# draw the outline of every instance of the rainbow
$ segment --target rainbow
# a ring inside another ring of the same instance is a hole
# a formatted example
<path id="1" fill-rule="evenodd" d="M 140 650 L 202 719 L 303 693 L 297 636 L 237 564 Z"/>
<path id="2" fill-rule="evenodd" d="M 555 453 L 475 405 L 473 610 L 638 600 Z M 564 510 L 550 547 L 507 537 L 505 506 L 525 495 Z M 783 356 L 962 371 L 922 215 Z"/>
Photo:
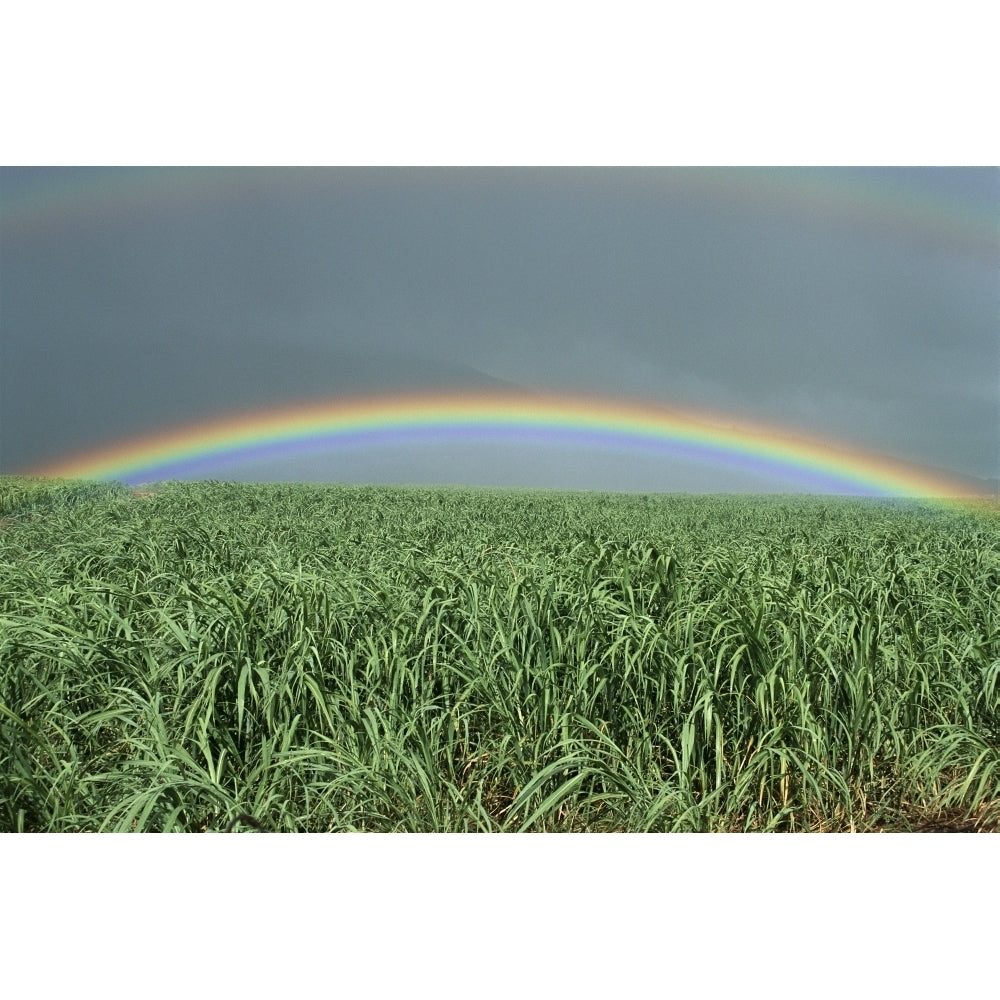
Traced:
<path id="1" fill-rule="evenodd" d="M 504 394 L 437 393 L 347 399 L 237 415 L 179 427 L 73 456 L 30 472 L 42 476 L 122 481 L 133 485 L 167 479 L 207 477 L 222 464 L 349 448 L 454 440 L 552 444 L 639 451 L 744 470 L 797 484 L 815 493 L 841 492 L 958 501 L 978 496 L 967 484 L 897 460 L 830 441 L 798 436 L 784 429 L 739 421 L 730 415 L 661 408 L 657 405 L 571 396 Z"/>
<path id="2" fill-rule="evenodd" d="M 925 242 L 936 249 L 975 255 L 995 264 L 997 252 L 997 220 L 958 198 L 895 182 L 892 176 L 877 169 L 758 168 L 409 168 L 397 171 L 365 167 L 301 168 L 144 167 L 67 169 L 30 184 L 7 186 L 0 201 L 0 217 L 6 238 L 37 238 L 60 234 L 76 226 L 88 226 L 171 212 L 191 205 L 253 202 L 262 180 L 278 185 L 282 190 L 310 195 L 327 195 L 410 181 L 417 175 L 446 175 L 448 169 L 465 175 L 532 187 L 557 182 L 569 170 L 574 177 L 593 178 L 595 185 L 611 176 L 616 182 L 645 189 L 654 199 L 659 192 L 676 191 L 758 210 L 762 207 L 835 220 L 852 219 L 881 235 Z"/>
<path id="3" fill-rule="evenodd" d="M 477 395 L 460 391 L 305 403 L 271 411 L 237 414 L 114 443 L 30 471 L 40 475 L 121 480 L 131 483 L 209 476 L 228 463 L 332 450 L 451 440 L 577 445 L 691 460 L 749 471 L 814 492 L 845 492 L 912 497 L 969 498 L 979 495 L 968 483 L 841 443 L 798 435 L 785 428 L 751 424 L 735 416 L 637 403 L 564 396 Z M 924 243 L 938 250 L 996 262 L 997 221 L 960 198 L 898 181 L 877 171 L 825 170 L 638 168 L 612 170 L 573 168 L 573 176 L 643 188 L 648 197 L 680 190 L 693 198 L 724 199 L 737 208 L 766 209 L 819 219 L 852 220 L 885 238 Z M 157 218 L 196 204 L 252 203 L 263 180 L 287 192 L 344 196 L 397 182 L 392 172 L 355 168 L 336 169 L 131 168 L 62 171 L 5 185 L 0 211 L 5 238 L 39 242 L 99 223 Z M 528 169 L 464 170 L 464 175 L 530 187 L 562 182 L 563 170 Z M 413 179 L 408 169 L 399 178 Z"/>

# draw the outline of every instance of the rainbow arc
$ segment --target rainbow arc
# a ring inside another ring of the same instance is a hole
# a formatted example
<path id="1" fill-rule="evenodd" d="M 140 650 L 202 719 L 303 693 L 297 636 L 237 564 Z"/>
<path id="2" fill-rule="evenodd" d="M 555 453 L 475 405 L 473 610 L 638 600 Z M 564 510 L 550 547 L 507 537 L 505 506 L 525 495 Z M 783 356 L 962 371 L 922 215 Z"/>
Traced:
<path id="1" fill-rule="evenodd" d="M 786 429 L 749 423 L 730 415 L 574 396 L 532 396 L 513 394 L 428 393 L 402 396 L 373 396 L 255 412 L 183 426 L 79 454 L 31 471 L 34 475 L 121 481 L 133 484 L 167 479 L 209 477 L 222 465 L 345 449 L 448 440 L 580 446 L 642 452 L 739 469 L 793 483 L 809 492 L 857 492 L 873 495 L 961 500 L 978 496 L 966 483 L 926 469 L 829 440 L 802 437 Z"/>

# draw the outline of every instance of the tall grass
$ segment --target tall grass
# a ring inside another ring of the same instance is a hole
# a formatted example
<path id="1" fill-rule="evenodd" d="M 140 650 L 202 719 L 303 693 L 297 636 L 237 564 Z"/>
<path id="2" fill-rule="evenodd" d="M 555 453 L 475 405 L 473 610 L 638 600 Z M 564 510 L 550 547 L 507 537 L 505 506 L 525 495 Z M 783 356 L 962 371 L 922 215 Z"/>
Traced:
<path id="1" fill-rule="evenodd" d="M 1000 524 L 995 511 L 961 514 L 922 505 L 830 498 L 640 496 L 382 488 L 168 484 L 142 498 L 114 485 L 0 481 L 0 830 L 220 830 L 247 816 L 273 831 L 733 831 L 913 829 L 933 825 L 993 830 L 1000 822 Z"/>

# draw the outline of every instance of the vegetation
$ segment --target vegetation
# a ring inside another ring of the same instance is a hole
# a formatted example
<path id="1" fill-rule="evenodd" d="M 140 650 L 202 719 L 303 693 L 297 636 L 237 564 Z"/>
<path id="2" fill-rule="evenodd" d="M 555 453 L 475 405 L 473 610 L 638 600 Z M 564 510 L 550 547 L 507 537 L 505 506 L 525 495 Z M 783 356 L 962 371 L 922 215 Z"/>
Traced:
<path id="1" fill-rule="evenodd" d="M 263 828 L 273 831 L 766 831 L 952 828 L 991 830 L 1000 827 L 1000 520 L 994 507 L 963 513 L 929 505 L 844 498 L 648 496 L 174 482 L 146 494 L 119 485 L 4 479 L 0 481 L 0 829 L 8 831 L 186 831 Z"/>

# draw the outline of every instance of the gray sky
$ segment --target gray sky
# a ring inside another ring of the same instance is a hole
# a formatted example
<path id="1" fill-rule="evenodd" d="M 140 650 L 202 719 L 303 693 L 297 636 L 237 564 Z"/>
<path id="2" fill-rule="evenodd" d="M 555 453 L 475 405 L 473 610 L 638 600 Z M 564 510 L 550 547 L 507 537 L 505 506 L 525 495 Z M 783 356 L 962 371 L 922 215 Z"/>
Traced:
<path id="1" fill-rule="evenodd" d="M 998 173 L 991 169 L 720 169 L 637 168 L 54 169 L 4 168 L 0 170 L 0 472 L 9 473 L 144 433 L 234 412 L 369 393 L 428 389 L 557 391 L 704 409 L 829 437 L 953 474 L 995 482 L 998 475 Z M 213 469 L 213 478 L 370 482 L 439 482 L 641 490 L 795 489 L 797 484 L 652 455 L 549 446 L 463 443 L 386 447 Z"/>

